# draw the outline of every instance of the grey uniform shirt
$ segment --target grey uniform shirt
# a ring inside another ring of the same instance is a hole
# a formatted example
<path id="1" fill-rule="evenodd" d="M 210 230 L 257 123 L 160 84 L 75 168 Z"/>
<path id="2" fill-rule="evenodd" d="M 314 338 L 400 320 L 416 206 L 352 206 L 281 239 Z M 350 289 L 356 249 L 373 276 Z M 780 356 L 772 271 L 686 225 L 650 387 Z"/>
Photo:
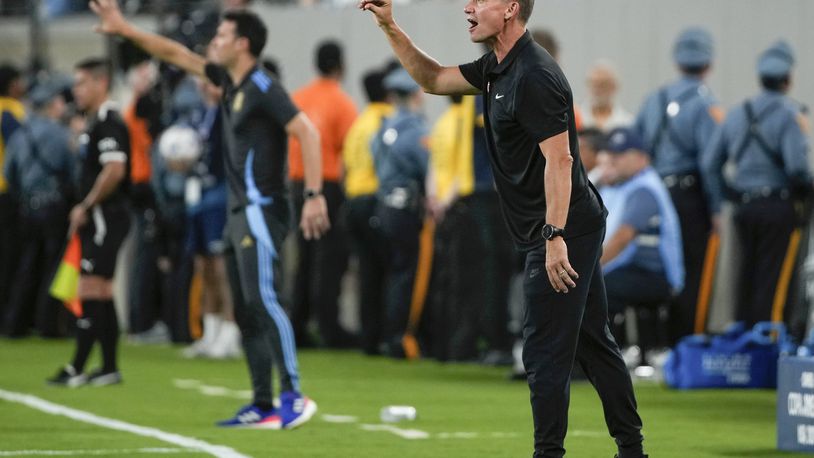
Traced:
<path id="1" fill-rule="evenodd" d="M 379 194 L 385 196 L 397 187 L 422 189 L 427 170 L 429 153 L 423 141 L 428 134 L 428 128 L 422 116 L 402 110 L 391 117 L 384 120 L 382 127 L 371 143 L 371 151 L 373 155 L 376 174 L 379 180 Z"/>
<path id="2" fill-rule="evenodd" d="M 646 149 L 652 155 L 652 165 L 662 177 L 675 174 L 684 174 L 697 173 L 701 171 L 700 161 L 707 144 L 716 127 L 716 123 L 710 112 L 711 108 L 717 103 L 709 90 L 700 79 L 686 76 L 654 92 L 647 97 L 637 117 L 635 126 L 645 142 Z"/>
<path id="3" fill-rule="evenodd" d="M 32 199 L 47 201 L 57 201 L 68 197 L 62 194 L 66 188 L 74 185 L 76 163 L 69 146 L 69 132 L 65 127 L 49 119 L 36 115 L 31 115 L 23 127 L 17 129 L 10 139 L 6 149 L 7 157 L 4 172 L 11 190 L 25 203 Z"/>
<path id="4" fill-rule="evenodd" d="M 730 111 L 722 125 L 716 130 L 705 153 L 703 162 L 714 213 L 718 212 L 724 197 L 726 185 L 723 174 L 723 167 L 727 161 L 734 161 L 734 175 L 731 181 L 731 189 L 741 193 L 764 189 L 779 190 L 799 186 L 810 186 L 811 178 L 808 162 L 809 142 L 798 122 L 799 108 L 790 100 L 779 92 L 765 91 L 749 100 L 758 123 L 760 134 L 771 150 L 767 152 L 754 138 L 749 139 L 750 123 L 743 103 Z M 782 169 L 777 165 L 782 162 Z"/>

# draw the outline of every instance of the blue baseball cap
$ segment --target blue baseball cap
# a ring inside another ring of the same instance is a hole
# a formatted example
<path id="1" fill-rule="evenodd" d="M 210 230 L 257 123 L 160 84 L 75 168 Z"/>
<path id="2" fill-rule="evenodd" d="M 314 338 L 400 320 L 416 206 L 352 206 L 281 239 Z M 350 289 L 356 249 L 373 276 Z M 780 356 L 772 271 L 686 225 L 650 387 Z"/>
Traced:
<path id="1" fill-rule="evenodd" d="M 713 56 L 713 41 L 712 37 L 708 31 L 699 27 L 693 27 L 684 30 L 678 37 L 674 45 L 673 54 L 674 60 L 676 64 L 682 67 L 698 67 L 707 65 L 711 63 Z"/>
<path id="2" fill-rule="evenodd" d="M 60 76 L 53 76 L 37 82 L 36 86 L 29 92 L 28 97 L 33 107 L 37 109 L 44 107 L 58 96 L 63 95 L 65 91 L 71 87 L 71 81 L 69 78 Z"/>
<path id="3" fill-rule="evenodd" d="M 613 154 L 621 154 L 633 150 L 644 153 L 644 143 L 641 137 L 636 130 L 628 127 L 620 127 L 611 131 L 608 135 L 604 145 L 605 146 L 604 150 Z"/>
<path id="4" fill-rule="evenodd" d="M 383 84 L 386 90 L 391 91 L 395 91 L 410 94 L 419 91 L 421 88 L 413 79 L 406 70 L 400 68 L 390 72 L 384 79 Z"/>
<path id="5" fill-rule="evenodd" d="M 758 59 L 757 68 L 759 76 L 764 77 L 783 77 L 790 74 L 795 61 L 793 50 L 787 42 L 782 40 L 777 42 L 763 52 Z"/>

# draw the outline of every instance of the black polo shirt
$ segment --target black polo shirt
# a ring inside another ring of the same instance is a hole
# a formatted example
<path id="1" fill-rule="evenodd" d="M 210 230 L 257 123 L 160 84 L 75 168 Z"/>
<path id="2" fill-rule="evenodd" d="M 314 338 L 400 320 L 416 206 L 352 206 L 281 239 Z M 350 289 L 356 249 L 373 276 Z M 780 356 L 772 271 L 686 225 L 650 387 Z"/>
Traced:
<path id="1" fill-rule="evenodd" d="M 89 122 L 86 134 L 81 137 L 80 142 L 81 171 L 80 180 L 80 198 L 85 199 L 94 186 L 105 165 L 110 162 L 123 162 L 126 166 L 126 172 L 122 181 L 104 198 L 104 205 L 108 206 L 125 202 L 130 183 L 130 142 L 128 129 L 114 102 L 106 101 L 101 106 L 95 115 Z"/>
<path id="2" fill-rule="evenodd" d="M 461 65 L 460 69 L 466 80 L 484 93 L 486 137 L 497 189 L 501 198 L 503 214 L 517 247 L 524 251 L 543 245 L 542 229 L 546 215 L 545 184 L 545 159 L 539 147 L 540 142 L 567 131 L 569 136 L 570 150 L 574 160 L 571 173 L 572 189 L 566 227 L 566 239 L 598 230 L 604 224 L 605 210 L 597 193 L 588 180 L 580 159 L 571 88 L 561 69 L 545 49 L 534 42 L 527 30 L 499 65 L 493 51 L 470 63 Z"/>
<path id="3" fill-rule="evenodd" d="M 223 89 L 221 112 L 223 119 L 224 142 L 226 146 L 225 159 L 225 173 L 228 184 L 230 208 L 240 207 L 263 197 L 283 194 L 286 189 L 288 150 L 288 139 L 286 126 L 299 112 L 282 85 L 260 66 L 252 69 L 241 82 L 235 85 L 224 68 L 214 64 L 207 64 L 205 71 L 207 78 Z"/>

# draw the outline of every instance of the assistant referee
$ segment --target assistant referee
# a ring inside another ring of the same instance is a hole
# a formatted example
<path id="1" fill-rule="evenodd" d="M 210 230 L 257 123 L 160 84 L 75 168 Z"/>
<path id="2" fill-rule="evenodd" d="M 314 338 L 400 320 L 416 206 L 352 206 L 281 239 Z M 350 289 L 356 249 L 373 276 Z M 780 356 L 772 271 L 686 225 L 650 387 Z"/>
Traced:
<path id="1" fill-rule="evenodd" d="M 580 160 L 570 85 L 552 57 L 533 41 L 525 26 L 533 9 L 533 0 L 469 0 L 464 9 L 472 42 L 487 43 L 492 51 L 471 63 L 455 67 L 444 67 L 421 51 L 393 21 L 390 0 L 361 0 L 358 8 L 372 12 L 402 64 L 425 91 L 437 94 L 484 94 L 487 144 L 506 223 L 518 248 L 527 252 L 524 285 L 527 310 L 524 319 L 524 363 L 527 371 L 535 430 L 534 457 L 563 457 L 567 425 L 570 375 L 575 357 L 600 395 L 609 431 L 616 441 L 620 458 L 643 457 L 641 426 L 630 377 L 608 326 L 606 293 L 599 262 L 607 214 L 596 190 L 590 184 Z"/>

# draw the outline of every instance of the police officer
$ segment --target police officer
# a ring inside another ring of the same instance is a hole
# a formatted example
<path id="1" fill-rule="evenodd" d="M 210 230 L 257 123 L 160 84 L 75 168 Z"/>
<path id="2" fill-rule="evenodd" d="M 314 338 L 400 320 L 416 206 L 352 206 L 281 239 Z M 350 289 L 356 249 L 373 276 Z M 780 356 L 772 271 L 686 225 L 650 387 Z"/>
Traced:
<path id="1" fill-rule="evenodd" d="M 713 43 L 709 32 L 699 28 L 689 28 L 680 34 L 674 46 L 673 56 L 682 76 L 676 81 L 661 88 L 648 96 L 636 119 L 636 126 L 645 143 L 646 150 L 651 154 L 653 166 L 662 178 L 671 195 L 681 223 L 686 279 L 684 288 L 677 298 L 672 321 L 672 341 L 693 332 L 695 310 L 708 238 L 711 227 L 706 196 L 702 185 L 700 161 L 701 155 L 721 116 L 715 100 L 703 81 L 711 66 L 713 54 Z"/>
<path id="2" fill-rule="evenodd" d="M 368 355 L 378 354 L 380 349 L 384 303 L 384 276 L 387 263 L 385 245 L 380 228 L 380 221 L 376 216 L 378 180 L 370 147 L 373 139 L 381 127 L 384 118 L 392 115 L 393 107 L 386 102 L 387 94 L 383 82 L 386 72 L 377 69 L 367 72 L 363 77 L 363 83 L 369 103 L 356 119 L 346 135 L 343 147 L 344 189 L 347 200 L 344 205 L 344 214 L 352 249 L 357 259 L 359 274 L 359 314 L 361 326 L 361 348 Z"/>
<path id="3" fill-rule="evenodd" d="M 424 198 L 424 185 L 428 164 L 428 152 L 424 141 L 428 134 L 428 127 L 420 112 L 423 106 L 423 94 L 420 87 L 404 69 L 396 69 L 384 79 L 384 88 L 390 92 L 397 113 L 385 120 L 371 146 L 376 172 L 379 182 L 377 213 L 382 223 L 382 230 L 389 248 L 389 262 L 387 278 L 385 333 L 384 339 L 387 353 L 394 357 L 405 357 L 402 340 L 407 326 L 413 286 L 419 254 L 419 236 L 422 226 L 422 209 Z"/>
<path id="4" fill-rule="evenodd" d="M 705 155 L 704 167 L 709 176 L 714 218 L 719 219 L 721 203 L 727 191 L 737 205 L 734 217 L 737 234 L 738 247 L 743 256 L 740 266 L 736 318 L 750 325 L 765 320 L 782 321 L 792 269 L 783 269 L 785 262 L 796 258 L 800 232 L 794 204 L 808 195 L 811 189 L 811 178 L 807 156 L 809 152 L 805 123 L 799 106 L 785 96 L 792 85 L 791 72 L 795 61 L 793 52 L 787 43 L 780 41 L 764 51 L 759 58 L 757 70 L 763 90 L 760 94 L 747 100 L 728 114 L 724 123 L 716 132 Z M 723 167 L 728 162 L 734 165 L 734 175 L 724 180 Z"/>
<path id="5" fill-rule="evenodd" d="M 9 303 L 4 330 L 10 336 L 26 335 L 32 322 L 40 335 L 51 337 L 59 335 L 58 320 L 62 307 L 48 292 L 68 228 L 67 221 L 73 192 L 75 163 L 69 147 L 69 132 L 60 122 L 67 108 L 62 92 L 68 87 L 54 78 L 42 82 L 30 93 L 30 101 L 35 111 L 10 139 L 6 149 L 5 175 L 19 212 L 19 224 L 26 229 L 20 234 L 21 250 Z"/>

